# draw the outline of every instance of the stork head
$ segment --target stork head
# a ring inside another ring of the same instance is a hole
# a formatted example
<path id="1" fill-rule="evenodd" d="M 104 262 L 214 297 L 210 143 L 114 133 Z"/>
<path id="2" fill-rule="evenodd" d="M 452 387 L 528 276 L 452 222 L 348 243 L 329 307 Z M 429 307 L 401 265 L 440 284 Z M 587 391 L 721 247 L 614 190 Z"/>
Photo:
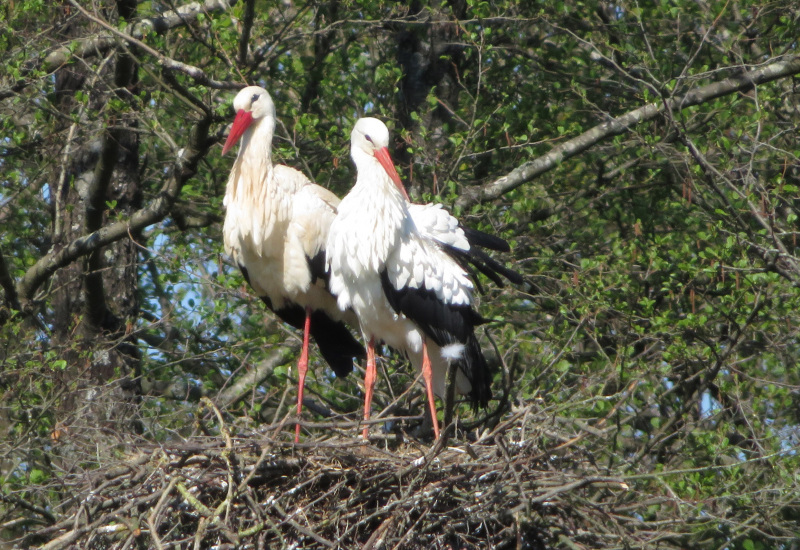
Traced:
<path id="1" fill-rule="evenodd" d="M 408 200 L 408 195 L 395 168 L 388 149 L 389 137 L 389 132 L 384 123 L 374 117 L 366 117 L 358 120 L 351 134 L 351 154 L 358 150 L 376 159 L 405 198 Z"/>
<path id="2" fill-rule="evenodd" d="M 236 115 L 228 137 L 223 147 L 222 155 L 226 154 L 236 143 L 247 129 L 255 122 L 263 118 L 270 117 L 275 118 L 275 106 L 269 94 L 265 89 L 258 86 L 249 86 L 242 89 L 237 95 L 234 100 L 233 105 Z"/>

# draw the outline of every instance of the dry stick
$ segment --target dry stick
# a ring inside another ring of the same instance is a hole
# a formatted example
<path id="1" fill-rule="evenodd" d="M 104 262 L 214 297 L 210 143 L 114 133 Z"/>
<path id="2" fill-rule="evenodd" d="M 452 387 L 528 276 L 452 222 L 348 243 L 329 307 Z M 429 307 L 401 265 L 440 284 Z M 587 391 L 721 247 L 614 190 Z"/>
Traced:
<path id="1" fill-rule="evenodd" d="M 526 414 L 528 410 L 532 407 L 532 403 L 525 408 L 513 413 L 512 416 L 500 423 L 490 432 L 481 433 L 475 444 L 480 444 L 486 440 L 493 440 L 496 434 L 502 433 L 506 431 L 519 420 L 519 418 Z"/>
<path id="2" fill-rule="evenodd" d="M 268 455 L 272 448 L 272 445 L 268 443 L 262 450 L 261 454 L 249 473 L 242 480 L 237 489 L 238 492 L 242 492 L 246 490 L 249 486 L 250 480 L 255 476 L 258 471 L 260 466 L 266 459 Z"/>
<path id="3" fill-rule="evenodd" d="M 87 533 L 93 531 L 99 526 L 119 515 L 154 498 L 155 497 L 149 495 L 139 499 L 129 501 L 119 509 L 102 515 L 97 519 L 91 523 L 67 532 L 53 540 L 42 546 L 39 550 L 59 550 L 63 548 L 69 547 L 82 536 Z"/>
<path id="4" fill-rule="evenodd" d="M 275 510 L 281 515 L 283 521 L 287 523 L 301 533 L 312 538 L 321 544 L 329 548 L 337 548 L 336 544 L 324 538 L 309 528 L 301 525 L 290 517 L 280 505 L 279 503 L 275 502 L 272 505 Z"/>
<path id="5" fill-rule="evenodd" d="M 506 463 L 506 467 L 510 470 L 516 483 L 518 490 L 520 493 L 520 497 L 524 497 L 526 508 L 531 500 L 520 478 L 519 473 L 515 467 L 514 464 L 509 454 L 505 439 L 503 438 L 502 434 L 497 434 L 494 439 Z"/>
<path id="6" fill-rule="evenodd" d="M 383 415 L 390 411 L 403 399 L 412 392 L 415 386 L 421 384 L 422 377 L 422 373 L 419 372 L 413 382 L 407 386 L 405 390 L 384 407 L 377 414 L 373 414 L 370 420 L 359 420 L 356 424 L 361 425 L 384 424 L 391 421 L 409 422 L 410 421 L 424 421 L 426 415 L 402 416 L 383 417 Z M 381 439 L 397 439 L 397 436 L 392 436 L 380 434 L 370 434 L 370 440 Z M 362 444 L 367 442 L 362 439 Z"/>
<path id="7" fill-rule="evenodd" d="M 403 536 L 393 548 L 392 550 L 397 550 L 402 547 L 403 543 L 409 538 L 416 528 L 428 514 L 432 508 L 432 505 L 428 505 L 427 509 L 425 510 L 409 529 L 407 529 Z"/>
<path id="8" fill-rule="evenodd" d="M 457 365 L 455 361 L 451 361 L 448 366 L 446 377 L 446 392 L 444 406 L 444 416 L 443 420 L 444 428 L 444 432 L 442 436 L 446 443 L 452 433 L 454 433 L 455 429 L 448 429 L 453 421 L 453 417 L 455 396 L 455 381 L 457 369 Z"/>
<path id="9" fill-rule="evenodd" d="M 539 504 L 551 499 L 556 495 L 584 487 L 588 485 L 603 483 L 616 486 L 623 490 L 627 490 L 630 486 L 621 479 L 617 478 L 592 476 L 574 481 L 555 488 L 537 497 L 533 498 L 530 502 L 533 504 Z"/>
<path id="10" fill-rule="evenodd" d="M 231 531 L 222 521 L 219 515 L 220 509 L 213 511 L 209 508 L 193 495 L 182 481 L 178 481 L 175 485 L 175 487 L 181 495 L 197 512 L 203 516 L 200 520 L 197 531 L 195 533 L 195 547 L 198 548 L 207 529 L 209 524 L 216 526 L 225 537 L 234 544 L 238 545 L 240 542 L 237 535 Z"/>
<path id="11" fill-rule="evenodd" d="M 173 477 L 165 490 L 164 488 L 158 502 L 147 517 L 147 522 L 150 529 L 151 540 L 158 550 L 162 550 L 163 546 L 158 533 L 159 520 L 162 510 L 167 499 L 177 483 L 179 478 L 177 477 Z"/>
<path id="12" fill-rule="evenodd" d="M 562 162 L 579 154 L 605 139 L 625 133 L 640 123 L 651 120 L 664 113 L 667 105 L 678 110 L 698 105 L 719 97 L 738 92 L 745 92 L 757 85 L 800 73 L 800 56 L 795 55 L 748 72 L 697 88 L 679 97 L 671 98 L 663 102 L 649 104 L 607 121 L 570 140 L 563 142 L 535 160 L 524 163 L 505 175 L 492 182 L 476 188 L 466 189 L 456 202 L 456 206 L 466 210 L 477 203 L 486 202 L 497 198 L 557 166 Z"/>
<path id="13" fill-rule="evenodd" d="M 234 473 L 231 458 L 234 452 L 233 446 L 229 431 L 225 423 L 221 413 L 214 403 L 208 397 L 203 397 L 200 402 L 212 410 L 217 417 L 221 431 L 225 440 L 225 449 L 221 454 L 227 469 L 228 484 L 226 497 L 218 506 L 214 511 L 214 517 L 219 518 L 224 508 L 226 514 L 226 520 L 229 519 L 230 508 L 233 501 L 235 488 L 234 485 Z M 235 544 L 239 543 L 238 537 L 231 532 L 227 531 L 227 522 L 219 519 L 221 525 L 220 528 L 229 533 L 234 538 L 230 540 Z"/>
<path id="14" fill-rule="evenodd" d="M 360 420 L 347 420 L 320 422 L 305 421 L 300 423 L 304 427 L 322 429 L 336 429 L 345 430 L 365 425 L 384 424 L 382 423 L 401 421 L 421 421 L 425 416 L 421 414 L 420 415 L 404 416 L 389 416 L 372 418 L 368 421 Z M 364 441 L 360 437 L 345 445 L 352 446 L 361 446 L 358 441 Z M 384 410 L 389 409 L 388 405 Z"/>
<path id="15" fill-rule="evenodd" d="M 384 536 L 386 532 L 391 526 L 395 519 L 394 513 L 384 520 L 372 534 L 367 541 L 362 547 L 362 550 L 371 550 L 383 547 L 385 541 Z"/>
<path id="16" fill-rule="evenodd" d="M 4 495 L 0 494 L 0 501 L 5 501 L 42 516 L 45 519 L 52 524 L 58 523 L 56 517 L 49 511 L 17 497 L 12 494 L 8 495 Z"/>

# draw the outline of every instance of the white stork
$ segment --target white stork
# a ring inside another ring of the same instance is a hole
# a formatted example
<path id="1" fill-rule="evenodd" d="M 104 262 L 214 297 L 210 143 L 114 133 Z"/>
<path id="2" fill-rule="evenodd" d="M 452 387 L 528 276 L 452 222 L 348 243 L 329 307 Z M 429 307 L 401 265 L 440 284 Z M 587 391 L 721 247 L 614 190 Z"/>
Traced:
<path id="1" fill-rule="evenodd" d="M 324 247 L 339 200 L 333 193 L 313 183 L 302 173 L 292 168 L 272 163 L 271 148 L 276 119 L 275 105 L 267 91 L 257 85 L 241 89 L 233 101 L 236 116 L 223 149 L 223 156 L 241 139 L 241 145 L 228 180 L 224 201 L 226 212 L 223 230 L 225 250 L 239 266 L 245 278 L 257 294 L 278 317 L 289 324 L 303 331 L 303 345 L 298 364 L 297 416 L 301 414 L 304 384 L 308 365 L 309 334 L 316 341 L 322 355 L 338 376 L 345 376 L 353 369 L 353 360 L 364 356 L 364 350 L 348 329 L 345 321 L 356 327 L 356 319 L 351 311 L 342 311 L 328 290 Z M 300 426 L 298 422 L 295 432 L 295 442 L 299 441 Z"/>
<path id="2" fill-rule="evenodd" d="M 456 389 L 470 398 L 477 405 L 486 406 L 491 397 L 491 374 L 474 332 L 474 327 L 486 321 L 471 307 L 473 286 L 467 268 L 468 261 L 499 283 L 498 273 L 517 283 L 520 277 L 470 246 L 470 242 L 489 248 L 507 250 L 506 241 L 475 231 L 464 231 L 455 219 L 438 205 L 414 205 L 410 203 L 388 152 L 389 133 L 385 125 L 375 118 L 361 118 L 351 132 L 351 155 L 358 172 L 356 184 L 339 205 L 337 216 L 331 225 L 326 247 L 331 289 L 342 309 L 352 308 L 356 312 L 367 347 L 367 366 L 365 380 L 365 420 L 369 420 L 373 387 L 376 379 L 375 344 L 380 341 L 405 354 L 424 379 L 435 435 L 440 436 L 433 393 L 444 396 L 448 363 L 455 361 L 457 366 Z M 362 436 L 367 437 L 368 429 L 365 425 Z"/>

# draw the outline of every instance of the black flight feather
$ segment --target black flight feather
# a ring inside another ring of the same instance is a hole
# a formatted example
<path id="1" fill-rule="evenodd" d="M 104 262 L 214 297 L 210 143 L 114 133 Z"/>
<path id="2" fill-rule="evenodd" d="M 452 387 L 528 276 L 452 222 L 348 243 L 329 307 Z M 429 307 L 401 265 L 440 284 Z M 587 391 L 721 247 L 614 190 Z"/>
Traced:
<path id="1" fill-rule="evenodd" d="M 464 352 L 457 365 L 473 386 L 469 397 L 477 405 L 486 406 L 491 396 L 491 373 L 474 334 L 474 328 L 488 321 L 467 305 L 456 305 L 443 303 L 434 292 L 424 287 L 396 289 L 389 279 L 388 272 L 384 269 L 380 274 L 384 293 L 393 310 L 413 321 L 427 337 L 441 347 L 453 344 L 464 344 Z"/>
<path id="2" fill-rule="evenodd" d="M 468 252 L 450 245 L 442 245 L 442 249 L 449 255 L 458 262 L 460 266 L 472 273 L 474 268 L 487 277 L 499 287 L 504 287 L 503 277 L 514 284 L 521 285 L 524 281 L 523 277 L 515 271 L 506 267 L 483 251 L 479 249 L 472 243 L 470 243 L 471 247 Z M 479 292 L 483 292 L 476 278 L 472 279 L 477 283 Z"/>
<path id="3" fill-rule="evenodd" d="M 320 250 L 313 258 L 306 257 L 312 279 L 312 284 L 320 279 L 324 281 L 326 286 L 329 284 L 330 276 L 330 271 L 326 267 L 326 255 L 324 250 Z"/>
<path id="4" fill-rule="evenodd" d="M 507 241 L 499 237 L 471 228 L 459 224 L 471 246 L 478 246 L 490 250 L 501 252 L 510 252 L 510 246 Z"/>

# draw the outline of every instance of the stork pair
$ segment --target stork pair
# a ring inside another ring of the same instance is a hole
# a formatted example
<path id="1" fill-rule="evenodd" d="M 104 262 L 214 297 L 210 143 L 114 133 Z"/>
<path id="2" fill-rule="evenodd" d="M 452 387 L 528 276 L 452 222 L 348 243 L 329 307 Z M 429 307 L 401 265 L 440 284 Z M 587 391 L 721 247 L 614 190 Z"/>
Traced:
<path id="1" fill-rule="evenodd" d="M 360 118 L 351 133 L 351 155 L 358 172 L 355 186 L 341 202 L 333 193 L 315 184 L 297 170 L 272 163 L 271 148 L 276 119 L 275 106 L 266 90 L 252 85 L 240 91 L 233 102 L 236 116 L 222 154 L 241 139 L 241 146 L 227 184 L 225 198 L 226 215 L 223 230 L 226 252 L 234 259 L 257 294 L 284 321 L 303 330 L 303 345 L 298 364 L 297 416 L 301 414 L 304 383 L 308 365 L 309 338 L 314 337 L 322 355 L 340 377 L 353 369 L 353 360 L 363 358 L 364 350 L 345 325 L 359 326 L 367 344 L 364 418 L 368 421 L 376 376 L 375 345 L 381 341 L 404 354 L 423 375 L 436 438 L 440 436 L 433 394 L 444 396 L 448 364 L 456 364 L 456 389 L 477 405 L 486 406 L 491 396 L 491 373 L 473 331 L 485 320 L 472 308 L 473 283 L 469 276 L 469 263 L 499 283 L 499 274 L 516 281 L 518 276 L 475 247 L 508 250 L 506 241 L 472 230 L 466 230 L 439 205 L 411 204 L 388 151 L 389 133 L 384 123 L 374 118 Z M 299 441 L 300 425 L 296 424 L 295 441 Z M 365 424 L 362 435 L 367 438 L 369 426 Z"/>

